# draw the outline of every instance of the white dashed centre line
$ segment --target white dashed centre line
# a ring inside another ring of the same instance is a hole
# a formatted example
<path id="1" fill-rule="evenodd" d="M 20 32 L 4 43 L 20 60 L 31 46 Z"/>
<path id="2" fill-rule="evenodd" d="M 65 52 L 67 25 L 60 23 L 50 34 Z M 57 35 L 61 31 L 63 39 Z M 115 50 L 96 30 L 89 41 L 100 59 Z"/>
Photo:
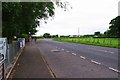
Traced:
<path id="1" fill-rule="evenodd" d="M 63 50 L 64 52 L 64 49 L 60 49 Z"/>
<path id="2" fill-rule="evenodd" d="M 67 51 L 65 52 L 69 52 L 71 51 Z"/>
<path id="3" fill-rule="evenodd" d="M 111 67 L 109 67 L 109 69 L 115 71 L 115 72 L 119 72 L 120 74 L 120 71 Z"/>
<path id="4" fill-rule="evenodd" d="M 87 59 L 85 57 L 81 56 L 80 57 L 80 58 L 85 59 Z"/>
<path id="5" fill-rule="evenodd" d="M 102 63 L 96 62 L 98 61 L 91 60 L 92 63 L 99 64 L 100 65 Z"/>
<path id="6" fill-rule="evenodd" d="M 55 49 L 50 51 L 54 52 L 59 52 L 59 50 Z"/>
<path id="7" fill-rule="evenodd" d="M 102 52 L 114 54 L 115 52 L 104 50 L 97 49 L 91 48 L 87 48 L 90 49 L 97 51 L 101 51 Z"/>
<path id="8" fill-rule="evenodd" d="M 112 54 L 114 54 L 114 52 L 109 52 Z"/>
<path id="9" fill-rule="evenodd" d="M 75 55 L 77 54 L 73 53 L 71 54 Z"/>

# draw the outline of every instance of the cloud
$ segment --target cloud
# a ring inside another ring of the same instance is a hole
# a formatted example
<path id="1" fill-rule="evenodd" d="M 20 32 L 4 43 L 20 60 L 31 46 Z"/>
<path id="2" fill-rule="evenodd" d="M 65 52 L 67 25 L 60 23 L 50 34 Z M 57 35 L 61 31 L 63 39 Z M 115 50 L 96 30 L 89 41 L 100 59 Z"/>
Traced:
<path id="1" fill-rule="evenodd" d="M 77 30 L 79 26 L 80 30 L 80 33 L 81 35 L 86 34 L 92 34 L 96 31 L 100 31 L 102 32 L 106 31 L 109 27 L 109 22 L 118 15 L 118 1 L 120 0 L 75 0 L 77 1 L 73 0 L 68 0 L 72 6 L 73 8 L 74 9 L 67 11 L 69 12 L 64 12 L 62 9 L 58 8 L 56 8 L 54 20 L 50 21 L 49 19 L 48 24 L 42 24 L 42 26 L 39 30 L 38 35 L 42 34 L 46 32 L 48 32 L 52 34 L 66 35 L 71 34 L 69 35 L 75 34 L 77 35 L 78 34 Z"/>

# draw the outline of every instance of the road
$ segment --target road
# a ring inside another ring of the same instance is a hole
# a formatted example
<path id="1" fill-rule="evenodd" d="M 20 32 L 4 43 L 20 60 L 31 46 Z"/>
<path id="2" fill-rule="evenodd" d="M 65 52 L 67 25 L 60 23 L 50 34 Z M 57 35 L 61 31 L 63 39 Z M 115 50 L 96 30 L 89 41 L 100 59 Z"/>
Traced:
<path id="1" fill-rule="evenodd" d="M 88 45 L 80 44 L 73 43 L 63 42 L 54 41 L 50 39 L 43 39 L 45 40 L 41 40 L 37 41 L 37 45 L 42 54 L 47 62 L 53 73 L 54 73 L 56 77 L 61 78 L 112 78 L 110 77 L 114 78 L 118 77 L 118 71 L 119 73 L 118 66 L 118 49 L 112 48 L 103 47 L 97 46 Z"/>

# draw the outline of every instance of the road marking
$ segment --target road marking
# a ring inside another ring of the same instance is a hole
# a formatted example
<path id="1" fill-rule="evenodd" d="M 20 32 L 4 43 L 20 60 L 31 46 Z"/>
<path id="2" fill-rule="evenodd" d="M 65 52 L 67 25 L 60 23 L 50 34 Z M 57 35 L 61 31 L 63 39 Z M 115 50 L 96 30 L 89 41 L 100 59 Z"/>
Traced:
<path id="1" fill-rule="evenodd" d="M 115 52 L 104 50 L 91 48 L 87 48 L 90 49 L 97 51 L 101 51 L 102 52 L 114 54 Z"/>
<path id="2" fill-rule="evenodd" d="M 109 69 L 115 71 L 115 72 L 119 72 L 120 74 L 120 71 L 111 67 L 109 67 Z"/>
<path id="3" fill-rule="evenodd" d="M 115 53 L 113 52 L 104 50 L 100 50 L 102 51 L 108 53 L 106 52 L 113 54 Z"/>
<path id="4" fill-rule="evenodd" d="M 91 60 L 91 62 L 99 65 L 102 63 L 96 62 L 98 61 Z"/>
<path id="5" fill-rule="evenodd" d="M 114 52 L 109 52 L 112 54 L 114 54 Z"/>
<path id="6" fill-rule="evenodd" d="M 50 50 L 53 52 L 58 52 L 60 51 L 56 49 L 54 50 Z"/>
<path id="7" fill-rule="evenodd" d="M 65 52 L 69 52 L 71 51 L 67 51 Z"/>
<path id="8" fill-rule="evenodd" d="M 59 47 L 58 49 L 60 49 Z"/>
<path id="9" fill-rule="evenodd" d="M 79 56 L 83 59 L 87 59 L 85 57 L 81 56 Z"/>
<path id="10" fill-rule="evenodd" d="M 60 49 L 63 50 L 64 52 L 64 49 Z"/>
<path id="11" fill-rule="evenodd" d="M 73 53 L 71 54 L 75 55 L 77 54 Z"/>

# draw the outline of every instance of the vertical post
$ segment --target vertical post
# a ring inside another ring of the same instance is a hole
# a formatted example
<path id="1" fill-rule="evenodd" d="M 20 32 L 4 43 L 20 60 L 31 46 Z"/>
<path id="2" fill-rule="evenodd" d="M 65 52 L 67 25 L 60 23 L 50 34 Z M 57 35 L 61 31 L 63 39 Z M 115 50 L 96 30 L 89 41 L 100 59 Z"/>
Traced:
<path id="1" fill-rule="evenodd" d="M 120 16 L 120 0 L 118 3 L 118 16 Z"/>
<path id="2" fill-rule="evenodd" d="M 78 38 L 79 36 L 79 26 L 78 28 Z"/>
<path id="3" fill-rule="evenodd" d="M 0 0 L 0 39 L 2 36 L 2 2 Z"/>

